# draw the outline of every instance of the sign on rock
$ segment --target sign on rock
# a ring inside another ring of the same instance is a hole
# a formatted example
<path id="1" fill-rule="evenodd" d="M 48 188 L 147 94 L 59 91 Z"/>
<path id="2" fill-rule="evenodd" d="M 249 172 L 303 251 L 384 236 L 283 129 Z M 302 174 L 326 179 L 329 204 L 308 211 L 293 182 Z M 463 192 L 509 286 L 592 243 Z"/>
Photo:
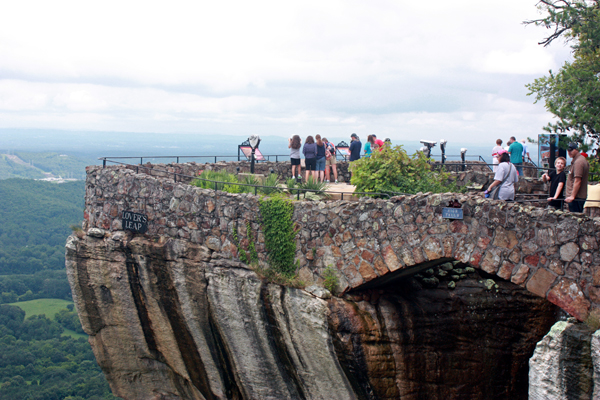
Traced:
<path id="1" fill-rule="evenodd" d="M 138 233 L 144 233 L 149 229 L 147 224 L 148 220 L 147 215 L 133 212 L 129 211 L 123 211 L 122 218 L 122 223 L 123 229 Z"/>
<path id="2" fill-rule="evenodd" d="M 450 208 L 446 207 L 442 209 L 442 217 L 448 219 L 458 219 L 462 220 L 463 218 L 463 209 L 459 208 Z"/>

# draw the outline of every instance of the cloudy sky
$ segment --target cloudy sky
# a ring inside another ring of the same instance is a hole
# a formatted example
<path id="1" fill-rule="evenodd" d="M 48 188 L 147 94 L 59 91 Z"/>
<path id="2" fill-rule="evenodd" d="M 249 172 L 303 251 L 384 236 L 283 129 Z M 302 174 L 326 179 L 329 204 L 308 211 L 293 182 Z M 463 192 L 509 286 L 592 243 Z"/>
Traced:
<path id="1" fill-rule="evenodd" d="M 534 105 L 523 85 L 559 66 L 569 57 L 569 50 L 559 42 L 546 49 L 536 43 L 547 35 L 545 29 L 521 25 L 524 20 L 539 17 L 535 0 L 507 0 L 500 2 L 473 0 L 385 1 L 381 0 L 227 1 L 25 1 L 4 2 L 0 16 L 0 128 L 27 128 L 145 132 L 221 134 L 305 135 L 318 133 L 340 137 L 356 131 L 361 134 L 377 133 L 392 140 L 441 139 L 487 144 L 499 138 L 536 136 L 550 119 L 542 104 Z"/>

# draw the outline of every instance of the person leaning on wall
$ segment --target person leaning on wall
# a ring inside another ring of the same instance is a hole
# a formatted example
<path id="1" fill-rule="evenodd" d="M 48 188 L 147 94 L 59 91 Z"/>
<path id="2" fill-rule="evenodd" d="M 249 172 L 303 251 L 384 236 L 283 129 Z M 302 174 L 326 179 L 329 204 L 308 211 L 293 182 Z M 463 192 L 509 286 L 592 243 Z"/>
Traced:
<path id="1" fill-rule="evenodd" d="M 579 152 L 577 143 L 569 143 L 567 151 L 569 156 L 572 160 L 570 171 L 567 176 L 566 189 L 566 196 L 565 201 L 568 205 L 571 212 L 583 212 L 585 201 L 587 197 L 588 180 L 589 172 L 589 165 L 586 159 Z"/>

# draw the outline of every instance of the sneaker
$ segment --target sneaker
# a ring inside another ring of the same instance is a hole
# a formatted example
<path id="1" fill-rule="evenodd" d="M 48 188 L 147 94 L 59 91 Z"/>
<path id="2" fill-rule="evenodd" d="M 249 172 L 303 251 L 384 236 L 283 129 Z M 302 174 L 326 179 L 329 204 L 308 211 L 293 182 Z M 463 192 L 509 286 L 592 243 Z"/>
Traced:
<path id="1" fill-rule="evenodd" d="M 328 180 L 324 181 L 327 183 L 330 183 L 330 181 Z"/>
<path id="2" fill-rule="evenodd" d="M 338 182 L 337 178 L 335 181 L 336 185 Z"/>

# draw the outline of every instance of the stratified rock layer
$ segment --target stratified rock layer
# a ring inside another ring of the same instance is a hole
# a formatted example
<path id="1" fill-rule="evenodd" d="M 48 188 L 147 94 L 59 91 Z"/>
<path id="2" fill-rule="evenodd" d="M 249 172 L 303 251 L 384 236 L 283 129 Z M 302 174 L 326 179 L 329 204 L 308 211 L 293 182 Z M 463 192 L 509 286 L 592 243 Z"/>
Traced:
<path id="1" fill-rule="evenodd" d="M 77 309 L 97 359 L 115 394 L 128 400 L 163 399 L 525 399 L 527 395 L 527 362 L 536 344 L 553 323 L 555 306 L 510 283 L 500 282 L 492 289 L 475 274 L 459 281 L 454 291 L 438 288 L 424 289 L 412 277 L 382 287 L 324 300 L 304 291 L 266 283 L 242 263 L 222 257 L 222 253 L 189 241 L 163 238 L 152 239 L 117 231 L 103 237 L 93 236 L 70 237 L 67 246 L 67 271 Z"/>
<path id="2" fill-rule="evenodd" d="M 533 356 L 530 361 L 529 380 L 529 399 L 534 400 L 588 400 L 600 398 L 600 331 L 593 333 L 592 329 L 586 324 L 561 321 L 555 324 L 547 335 L 537 345 Z"/>

